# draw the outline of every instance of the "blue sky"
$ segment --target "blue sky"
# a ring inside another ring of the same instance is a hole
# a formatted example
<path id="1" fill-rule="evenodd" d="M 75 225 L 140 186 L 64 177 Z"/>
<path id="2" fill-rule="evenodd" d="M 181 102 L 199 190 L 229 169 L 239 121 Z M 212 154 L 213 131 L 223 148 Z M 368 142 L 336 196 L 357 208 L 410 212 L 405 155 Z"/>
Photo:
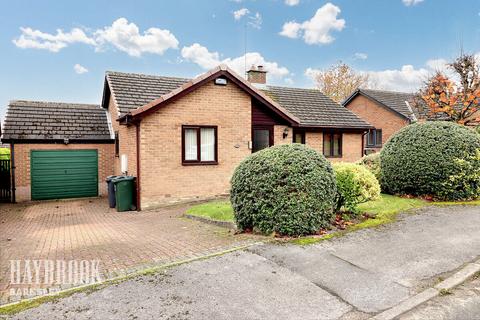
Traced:
<path id="1" fill-rule="evenodd" d="M 245 29 L 247 33 L 246 47 L 248 64 L 263 63 L 269 70 L 269 83 L 303 87 L 311 87 L 316 70 L 324 69 L 339 60 L 345 61 L 359 71 L 368 72 L 380 88 L 413 91 L 433 70 L 444 68 L 445 62 L 459 54 L 461 47 L 465 52 L 480 53 L 480 0 L 337 0 L 333 1 L 292 0 L 128 1 L 0 1 L 0 118 L 4 113 L 8 101 L 14 99 L 31 99 L 53 101 L 100 103 L 101 99 L 104 71 L 109 70 L 188 77 L 192 77 L 221 62 L 229 64 L 240 73 L 244 69 Z"/>

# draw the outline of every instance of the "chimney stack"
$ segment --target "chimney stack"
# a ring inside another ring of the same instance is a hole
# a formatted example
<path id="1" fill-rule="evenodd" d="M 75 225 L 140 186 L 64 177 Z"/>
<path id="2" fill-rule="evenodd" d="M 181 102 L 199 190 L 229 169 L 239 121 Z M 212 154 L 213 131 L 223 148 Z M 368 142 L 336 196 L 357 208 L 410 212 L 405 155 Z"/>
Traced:
<path id="1" fill-rule="evenodd" d="M 250 70 L 247 71 L 247 80 L 252 83 L 261 84 L 265 85 L 266 83 L 266 76 L 267 72 L 262 65 L 257 66 L 256 68 L 253 64 L 250 69 Z"/>

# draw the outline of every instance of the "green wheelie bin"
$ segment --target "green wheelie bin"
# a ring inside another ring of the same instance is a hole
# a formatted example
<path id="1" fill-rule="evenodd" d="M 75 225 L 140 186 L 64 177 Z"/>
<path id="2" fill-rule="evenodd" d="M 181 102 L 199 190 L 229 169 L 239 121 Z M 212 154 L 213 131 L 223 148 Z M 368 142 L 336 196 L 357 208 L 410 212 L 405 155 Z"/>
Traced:
<path id="1" fill-rule="evenodd" d="M 113 179 L 112 182 L 114 185 L 115 190 L 116 208 L 118 212 L 128 211 L 132 210 L 136 210 L 135 199 L 136 192 L 135 185 L 135 177 L 131 176 L 120 176 Z"/>

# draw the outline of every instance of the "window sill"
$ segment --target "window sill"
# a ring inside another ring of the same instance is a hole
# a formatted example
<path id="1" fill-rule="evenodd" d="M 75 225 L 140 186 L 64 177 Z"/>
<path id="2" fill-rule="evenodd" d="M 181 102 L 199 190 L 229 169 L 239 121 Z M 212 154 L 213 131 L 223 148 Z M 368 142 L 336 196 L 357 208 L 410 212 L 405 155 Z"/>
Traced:
<path id="1" fill-rule="evenodd" d="M 214 161 L 210 162 L 182 162 L 182 166 L 197 166 L 214 165 L 218 165 L 218 163 L 217 161 Z"/>
<path id="2" fill-rule="evenodd" d="M 338 156 L 325 156 L 324 154 L 325 158 L 330 159 L 328 158 L 338 159 L 344 157 L 342 155 Z"/>

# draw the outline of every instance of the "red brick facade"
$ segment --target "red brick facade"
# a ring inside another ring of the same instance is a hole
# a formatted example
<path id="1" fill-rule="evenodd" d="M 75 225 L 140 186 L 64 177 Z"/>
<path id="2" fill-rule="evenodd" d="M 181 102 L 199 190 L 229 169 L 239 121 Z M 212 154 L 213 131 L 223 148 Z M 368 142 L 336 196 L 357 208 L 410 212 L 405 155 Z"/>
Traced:
<path id="1" fill-rule="evenodd" d="M 382 129 L 382 145 L 384 145 L 392 135 L 405 126 L 409 124 L 409 120 L 395 112 L 366 97 L 361 95 L 358 95 L 345 106 L 350 110 L 356 114 L 361 118 L 367 121 L 377 129 Z M 375 151 L 379 151 L 381 147 L 376 148 L 370 148 Z M 364 143 L 366 147 L 366 140 Z"/>
<path id="2" fill-rule="evenodd" d="M 141 208 L 146 209 L 176 203 L 211 198 L 228 194 L 230 186 L 230 179 L 236 166 L 252 152 L 248 145 L 252 138 L 252 100 L 250 95 L 231 82 L 225 86 L 217 86 L 212 81 L 200 87 L 194 91 L 172 102 L 142 119 L 139 125 L 140 129 L 140 179 Z M 218 165 L 182 165 L 182 125 L 199 125 L 218 126 Z M 117 121 L 113 120 L 113 130 L 119 132 L 120 157 L 123 153 L 128 155 L 129 174 L 136 175 L 136 126 L 119 125 Z M 343 133 L 343 156 L 331 161 L 356 161 L 362 157 L 362 133 Z M 284 125 L 274 125 L 274 145 L 292 143 L 292 128 Z M 306 132 L 306 144 L 323 153 L 323 131 Z M 117 111 L 112 98 L 109 109 L 112 119 L 116 119 Z M 120 174 L 120 160 L 116 157 L 113 161 L 116 174 Z M 285 128 L 288 128 L 288 135 L 284 139 Z"/>

